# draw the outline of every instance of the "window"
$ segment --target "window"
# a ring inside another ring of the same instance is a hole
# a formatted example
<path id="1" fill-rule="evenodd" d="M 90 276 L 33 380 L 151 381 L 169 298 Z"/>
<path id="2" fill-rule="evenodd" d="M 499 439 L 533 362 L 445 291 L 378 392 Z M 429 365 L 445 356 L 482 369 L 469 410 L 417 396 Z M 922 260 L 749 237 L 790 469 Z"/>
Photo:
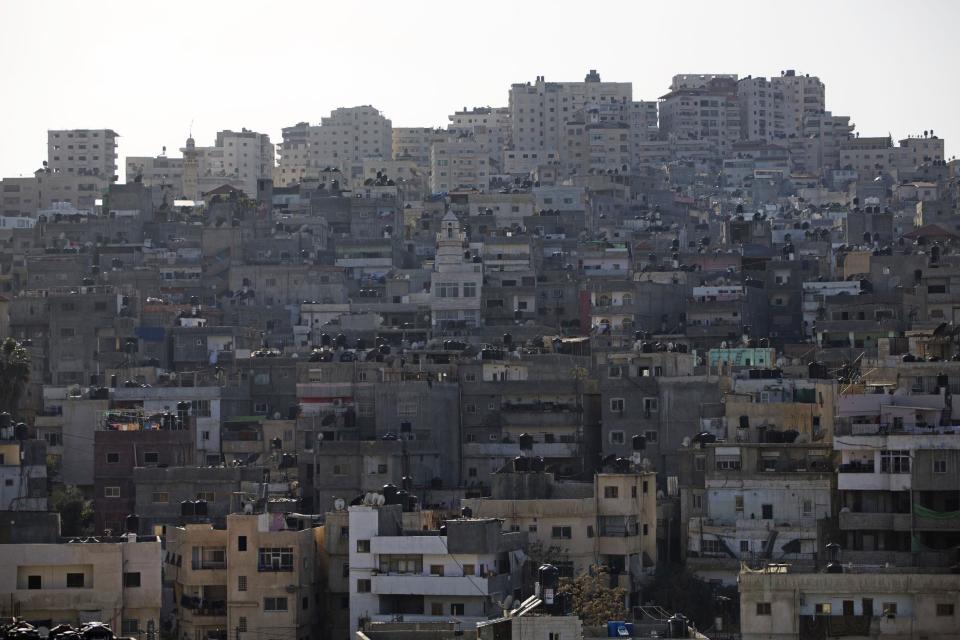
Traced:
<path id="1" fill-rule="evenodd" d="M 237 550 L 242 552 L 247 550 L 247 536 L 238 536 L 237 541 Z"/>
<path id="2" fill-rule="evenodd" d="M 881 473 L 903 474 L 910 473 L 910 452 L 906 450 L 885 450 L 881 452 Z"/>
<path id="3" fill-rule="evenodd" d="M 756 605 L 756 615 L 761 616 L 767 616 L 771 615 L 771 602 L 757 602 Z"/>
<path id="4" fill-rule="evenodd" d="M 443 603 L 437 602 L 433 602 L 431 605 L 431 615 L 436 616 L 443 616 Z"/>
<path id="5" fill-rule="evenodd" d="M 625 403 L 623 398 L 611 398 L 609 406 L 611 412 L 619 413 L 623 412 L 625 407 Z"/>
<path id="6" fill-rule="evenodd" d="M 369 593 L 371 590 L 371 579 L 357 579 L 357 593 Z"/>
<path id="7" fill-rule="evenodd" d="M 465 608 L 463 603 L 450 603 L 450 615 L 455 616 L 463 616 Z"/>
<path id="8" fill-rule="evenodd" d="M 468 282 L 463 284 L 463 297 L 476 297 L 477 293 L 477 288 L 476 283 Z"/>
<path id="9" fill-rule="evenodd" d="M 609 499 L 614 499 L 618 498 L 618 486 L 604 486 L 604 498 Z"/>
<path id="10" fill-rule="evenodd" d="M 609 440 L 611 444 L 621 444 L 621 445 L 625 443 L 625 431 L 611 431 L 609 434 Z"/>
<path id="11" fill-rule="evenodd" d="M 124 572 L 123 577 L 123 584 L 124 588 L 139 588 L 141 585 L 141 572 Z"/>
<path id="12" fill-rule="evenodd" d="M 258 554 L 258 569 L 261 571 L 289 571 L 293 569 L 293 553 L 292 548 L 260 548 Z"/>
<path id="13" fill-rule="evenodd" d="M 815 615 L 831 615 L 832 611 L 832 607 L 831 603 L 815 603 Z"/>
<path id="14" fill-rule="evenodd" d="M 762 515 L 762 519 L 769 520 L 773 519 L 773 504 L 761 504 Z"/>
<path id="15" fill-rule="evenodd" d="M 882 604 L 882 614 L 885 616 L 895 616 L 897 613 L 897 603 L 893 602 L 887 602 Z"/>
<path id="16" fill-rule="evenodd" d="M 120 498 L 120 486 L 105 486 L 104 489 L 104 498 Z"/>
<path id="17" fill-rule="evenodd" d="M 107 452 L 106 455 L 106 463 L 111 464 L 119 463 L 119 452 Z"/>
<path id="18" fill-rule="evenodd" d="M 694 467 L 696 471 L 705 471 L 705 460 L 706 460 L 705 456 L 695 456 L 694 461 Z"/>
<path id="19" fill-rule="evenodd" d="M 37 590 L 42 589 L 42 580 L 41 576 L 37 575 L 29 575 L 27 582 L 27 588 L 30 590 Z"/>
<path id="20" fill-rule="evenodd" d="M 303 597 L 302 600 L 302 609 L 306 611 L 309 607 L 309 598 L 307 597 Z"/>
<path id="21" fill-rule="evenodd" d="M 744 497 L 741 495 L 735 495 L 735 511 L 739 513 L 743 513 L 744 509 Z"/>
<path id="22" fill-rule="evenodd" d="M 944 458 L 935 458 L 933 461 L 933 473 L 939 474 L 943 474 L 947 473 L 947 460 Z"/>
<path id="23" fill-rule="evenodd" d="M 644 432 L 644 436 L 648 444 L 654 444 L 658 442 L 658 431 L 652 430 L 648 430 Z"/>
<path id="24" fill-rule="evenodd" d="M 238 631 L 244 633 L 248 631 L 247 623 L 247 619 L 244 615 L 238 618 Z"/>
<path id="25" fill-rule="evenodd" d="M 802 502 L 802 516 L 808 517 L 813 515 L 813 501 L 809 499 L 804 499 Z"/>
<path id="26" fill-rule="evenodd" d="M 693 508 L 699 510 L 703 508 L 703 496 L 699 494 L 694 494 L 692 497 L 692 502 Z"/>
<path id="27" fill-rule="evenodd" d="M 167 492 L 153 492 L 150 500 L 154 503 L 169 503 L 169 496 Z"/>
<path id="28" fill-rule="evenodd" d="M 209 502 L 215 502 L 215 493 L 208 491 L 202 491 L 197 493 L 196 500 L 203 500 Z"/>
<path id="29" fill-rule="evenodd" d="M 702 552 L 706 554 L 720 554 L 725 553 L 723 546 L 718 539 L 704 539 L 702 542 Z"/>
<path id="30" fill-rule="evenodd" d="M 238 591 L 247 591 L 247 576 L 241 574 L 238 578 Z"/>
<path id="31" fill-rule="evenodd" d="M 936 608 L 936 616 L 947 616 L 951 617 L 955 615 L 955 607 L 954 603 L 937 603 Z"/>
<path id="32" fill-rule="evenodd" d="M 608 378 L 622 378 L 622 367 L 618 365 L 615 366 L 610 366 L 608 372 Z"/>
<path id="33" fill-rule="evenodd" d="M 122 619 L 121 626 L 122 634 L 126 636 L 135 636 L 139 634 L 139 620 L 135 619 Z"/>
<path id="34" fill-rule="evenodd" d="M 742 553 L 748 553 L 749 551 L 749 541 L 747 540 L 741 540 L 739 544 L 741 554 Z"/>
<path id="35" fill-rule="evenodd" d="M 430 565 L 430 575 L 437 576 L 444 576 L 444 565 Z"/>
<path id="36" fill-rule="evenodd" d="M 270 611 L 274 612 L 281 611 L 288 611 L 288 602 L 286 597 L 264 597 L 264 611 Z"/>
<path id="37" fill-rule="evenodd" d="M 370 553 L 370 539 L 361 539 L 356 541 L 356 549 L 358 553 Z"/>
<path id="38" fill-rule="evenodd" d="M 643 404 L 645 412 L 657 412 L 659 409 L 659 403 L 658 398 L 652 397 L 644 398 Z"/>
<path id="39" fill-rule="evenodd" d="M 144 465 L 157 464 L 159 461 L 159 452 L 144 452 Z"/>
<path id="40" fill-rule="evenodd" d="M 66 580 L 66 584 L 67 588 L 84 588 L 85 577 L 83 573 L 67 573 Z"/>
<path id="41" fill-rule="evenodd" d="M 716 469 L 720 471 L 740 470 L 741 466 L 741 461 L 739 456 L 716 456 Z"/>
<path id="42" fill-rule="evenodd" d="M 554 526 L 552 528 L 551 537 L 554 539 L 571 539 L 572 535 L 572 528 L 569 526 Z"/>

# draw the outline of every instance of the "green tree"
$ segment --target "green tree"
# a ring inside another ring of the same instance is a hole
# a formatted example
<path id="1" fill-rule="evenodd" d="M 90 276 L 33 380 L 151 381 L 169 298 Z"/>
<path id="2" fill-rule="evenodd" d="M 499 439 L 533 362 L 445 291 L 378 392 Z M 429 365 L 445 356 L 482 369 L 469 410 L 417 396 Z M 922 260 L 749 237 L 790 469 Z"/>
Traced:
<path id="1" fill-rule="evenodd" d="M 65 485 L 53 490 L 50 500 L 51 509 L 60 514 L 61 522 L 61 534 L 65 536 L 74 536 L 89 535 L 93 529 L 93 513 L 91 501 L 85 499 L 80 490 L 73 486 Z"/>
<path id="2" fill-rule="evenodd" d="M 644 590 L 644 601 L 651 601 L 669 611 L 683 614 L 696 625 L 697 629 L 708 629 L 712 627 L 716 617 L 723 617 L 727 624 L 735 623 L 739 616 L 739 609 L 737 587 L 714 585 L 701 579 L 681 565 L 660 565 L 657 570 L 653 583 Z"/>
<path id="3" fill-rule="evenodd" d="M 26 349 L 15 340 L 7 337 L 0 346 L 0 411 L 5 411 L 14 414 L 18 410 L 19 402 L 25 386 L 30 377 L 30 356 Z"/>
<path id="4" fill-rule="evenodd" d="M 612 620 L 625 620 L 627 616 L 626 603 L 627 591 L 624 587 L 612 586 L 608 569 L 603 566 L 592 566 L 589 571 L 572 578 L 561 578 L 557 593 L 562 596 L 569 597 L 572 612 L 580 617 L 585 626 L 601 626 Z"/>

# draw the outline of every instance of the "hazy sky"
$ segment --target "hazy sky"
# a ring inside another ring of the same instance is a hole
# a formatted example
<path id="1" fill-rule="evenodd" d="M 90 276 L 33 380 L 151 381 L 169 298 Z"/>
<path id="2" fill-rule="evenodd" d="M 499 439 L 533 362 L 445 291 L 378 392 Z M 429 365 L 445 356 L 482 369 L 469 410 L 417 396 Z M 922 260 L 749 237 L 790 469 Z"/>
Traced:
<path id="1" fill-rule="evenodd" d="M 548 80 L 579 80 L 593 67 L 607 80 L 632 81 L 635 99 L 654 99 L 664 93 L 674 73 L 732 73 L 771 76 L 786 68 L 817 75 L 826 83 L 827 109 L 852 117 L 862 135 L 905 135 L 931 129 L 946 140 L 948 157 L 960 150 L 960 37 L 960 4 L 957 0 L 901 2 L 862 1 L 727 2 L 565 2 L 440 2 L 324 1 L 167 0 L 163 2 L 0 0 L 0 128 L 0 176 L 26 175 L 46 159 L 46 128 L 112 128 L 119 133 L 120 173 L 126 155 L 178 154 L 192 122 L 197 145 L 212 145 L 216 130 L 248 128 L 269 133 L 277 143 L 281 127 L 303 121 L 315 123 L 335 107 L 372 103 L 398 126 L 446 126 L 446 115 L 465 106 L 506 105 L 509 85 L 545 75 Z"/>

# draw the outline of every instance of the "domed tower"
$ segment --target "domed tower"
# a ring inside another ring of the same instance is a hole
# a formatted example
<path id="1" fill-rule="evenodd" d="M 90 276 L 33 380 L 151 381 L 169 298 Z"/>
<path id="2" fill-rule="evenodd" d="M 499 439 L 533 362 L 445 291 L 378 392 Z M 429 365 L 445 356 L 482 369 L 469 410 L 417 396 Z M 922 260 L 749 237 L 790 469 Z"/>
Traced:
<path id="1" fill-rule="evenodd" d="M 466 233 L 462 230 L 458 217 L 452 212 L 447 212 L 441 221 L 441 227 L 437 237 L 437 249 L 431 281 L 431 299 L 432 323 L 434 327 L 474 327 L 482 324 L 481 309 L 481 290 L 483 281 L 482 264 L 471 259 Z"/>
<path id="2" fill-rule="evenodd" d="M 199 165 L 199 153 L 196 148 L 195 141 L 192 136 L 187 139 L 185 147 L 180 149 L 183 156 L 183 197 L 191 200 L 195 200 L 199 199 L 200 195 L 198 191 Z"/>

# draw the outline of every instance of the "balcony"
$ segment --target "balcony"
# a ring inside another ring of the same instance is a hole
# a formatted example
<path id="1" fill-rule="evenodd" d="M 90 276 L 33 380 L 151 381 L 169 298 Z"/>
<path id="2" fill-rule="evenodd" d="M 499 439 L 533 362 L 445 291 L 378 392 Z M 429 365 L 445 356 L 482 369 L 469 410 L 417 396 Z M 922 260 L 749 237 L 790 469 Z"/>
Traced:
<path id="1" fill-rule="evenodd" d="M 841 530 L 878 530 L 901 531 L 910 531 L 911 514 L 895 513 L 841 512 L 839 514 L 839 525 Z"/>
<path id="2" fill-rule="evenodd" d="M 258 564 L 258 572 L 293 572 L 293 564 L 279 563 L 274 563 L 272 564 Z"/>
<path id="3" fill-rule="evenodd" d="M 853 472 L 845 471 L 841 468 L 838 474 L 837 489 L 841 491 L 900 491 L 911 490 L 911 475 L 907 473 L 894 474 L 888 473 L 862 472 Z"/>
<path id="4" fill-rule="evenodd" d="M 191 562 L 191 568 L 194 570 L 221 570 L 226 569 L 226 561 L 215 561 L 207 560 L 201 561 L 195 560 Z"/>
<path id="5" fill-rule="evenodd" d="M 407 574 L 395 575 L 372 575 L 372 592 L 378 595 L 414 595 L 437 596 L 486 596 L 499 593 L 506 593 L 511 587 L 509 574 L 497 575 L 489 578 L 473 576 L 443 576 Z"/>

